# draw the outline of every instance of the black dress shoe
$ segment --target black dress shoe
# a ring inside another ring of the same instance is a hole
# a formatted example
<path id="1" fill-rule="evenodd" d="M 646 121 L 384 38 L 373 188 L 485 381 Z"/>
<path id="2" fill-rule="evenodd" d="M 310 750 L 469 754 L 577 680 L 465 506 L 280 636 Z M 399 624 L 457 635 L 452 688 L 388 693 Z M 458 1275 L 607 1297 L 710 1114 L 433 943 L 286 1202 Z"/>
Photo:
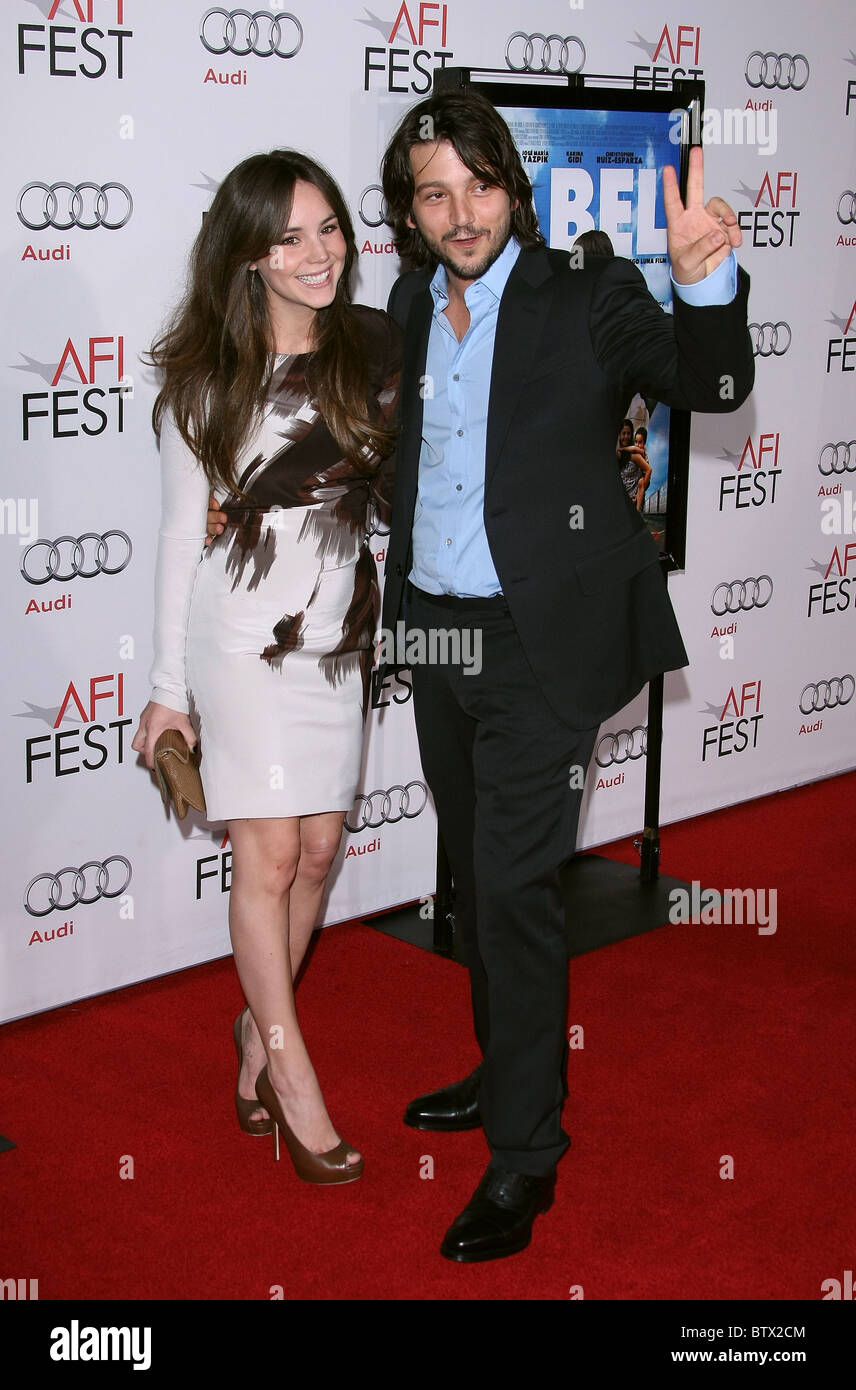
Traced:
<path id="1" fill-rule="evenodd" d="M 406 1109 L 404 1123 L 419 1130 L 448 1131 L 460 1131 L 481 1127 L 481 1119 L 478 1106 L 478 1095 L 480 1080 L 480 1066 L 472 1074 L 461 1081 L 413 1100 Z"/>
<path id="2" fill-rule="evenodd" d="M 489 1166 L 473 1197 L 449 1229 L 441 1246 L 441 1252 L 446 1258 L 460 1262 L 480 1262 L 503 1257 L 522 1251 L 530 1242 L 532 1228 L 536 1215 L 548 1211 L 553 1202 L 556 1175 L 554 1170 L 544 1176 L 532 1176 Z"/>

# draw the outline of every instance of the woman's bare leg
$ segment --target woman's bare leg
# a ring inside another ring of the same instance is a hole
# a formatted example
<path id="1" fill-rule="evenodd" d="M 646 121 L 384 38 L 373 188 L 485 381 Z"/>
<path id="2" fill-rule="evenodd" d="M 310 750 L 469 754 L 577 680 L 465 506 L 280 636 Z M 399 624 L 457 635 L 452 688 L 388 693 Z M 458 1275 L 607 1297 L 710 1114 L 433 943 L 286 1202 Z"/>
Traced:
<path id="1" fill-rule="evenodd" d="M 230 902 L 230 929 L 236 966 L 250 1012 L 244 1023 L 244 1063 L 238 1092 L 251 1097 L 255 1078 L 263 1063 L 259 1048 L 263 1045 L 271 1083 L 279 1097 L 286 1120 L 305 1147 L 320 1154 L 334 1147 L 340 1140 L 328 1116 L 315 1073 L 300 1032 L 294 1001 L 293 980 L 311 937 L 327 873 L 338 846 L 343 816 L 341 812 L 309 817 L 231 821 L 228 825 L 233 854 Z M 252 1118 L 266 1115 L 261 1106 Z"/>

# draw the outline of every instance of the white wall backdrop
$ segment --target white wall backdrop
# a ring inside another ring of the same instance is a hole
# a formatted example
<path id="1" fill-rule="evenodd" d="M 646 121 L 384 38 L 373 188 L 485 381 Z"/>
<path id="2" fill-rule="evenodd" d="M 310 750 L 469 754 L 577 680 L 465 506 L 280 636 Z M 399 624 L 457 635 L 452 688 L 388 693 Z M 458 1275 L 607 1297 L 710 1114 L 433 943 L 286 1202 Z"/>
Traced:
<path id="1" fill-rule="evenodd" d="M 740 211 L 758 351 L 756 392 L 734 416 L 693 418 L 687 570 L 669 580 L 692 665 L 667 679 L 662 814 L 672 821 L 856 765 L 856 408 L 856 61 L 850 0 L 827 0 L 822 16 L 794 0 L 731 0 L 666 7 L 658 0 L 392 2 L 377 13 L 350 0 L 292 0 L 255 12 L 208 7 L 199 0 L 6 0 L 0 22 L 7 132 L 0 196 L 5 298 L 0 364 L 3 416 L 0 551 L 5 672 L 2 709 L 4 870 L 0 895 L 0 1021 L 219 956 L 229 950 L 226 918 L 230 855 L 222 826 L 166 820 L 154 785 L 129 745 L 148 692 L 153 567 L 159 505 L 157 455 L 149 421 L 155 382 L 139 361 L 181 290 L 186 255 L 220 178 L 248 153 L 289 144 L 314 155 L 337 175 L 352 208 L 362 253 L 357 299 L 382 306 L 398 266 L 379 207 L 378 164 L 388 130 L 441 64 L 506 69 L 528 51 L 541 64 L 541 35 L 557 35 L 551 50 L 593 73 L 633 73 L 640 85 L 683 71 L 706 80 L 708 109 L 764 112 L 767 147 L 712 141 L 706 151 L 706 186 Z M 435 826 L 425 795 L 405 682 L 389 681 L 369 722 L 364 775 L 325 910 L 327 923 L 420 897 L 433 889 Z M 643 697 L 609 722 L 588 776 L 580 843 L 587 847 L 640 828 L 645 761 Z"/>

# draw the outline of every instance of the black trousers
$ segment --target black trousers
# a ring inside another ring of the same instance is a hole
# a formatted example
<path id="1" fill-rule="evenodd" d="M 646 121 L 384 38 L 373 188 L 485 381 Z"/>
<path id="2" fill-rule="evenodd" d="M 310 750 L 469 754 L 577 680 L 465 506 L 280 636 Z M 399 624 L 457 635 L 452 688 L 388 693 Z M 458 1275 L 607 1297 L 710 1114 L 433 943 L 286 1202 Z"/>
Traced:
<path id="1" fill-rule="evenodd" d="M 574 731 L 561 722 L 542 696 L 503 600 L 435 600 L 410 587 L 406 610 L 407 631 L 460 633 L 461 664 L 432 659 L 430 638 L 425 645 L 428 660 L 412 664 L 415 718 L 422 762 L 434 799 L 455 885 L 456 919 L 470 974 L 475 1031 L 483 1056 L 479 1105 L 493 1165 L 537 1176 L 551 1171 L 570 1143 L 561 1125 L 568 973 L 565 919 L 558 872 L 574 851 L 584 775 L 598 730 Z M 447 641 L 445 651 L 454 653 L 454 640 Z"/>

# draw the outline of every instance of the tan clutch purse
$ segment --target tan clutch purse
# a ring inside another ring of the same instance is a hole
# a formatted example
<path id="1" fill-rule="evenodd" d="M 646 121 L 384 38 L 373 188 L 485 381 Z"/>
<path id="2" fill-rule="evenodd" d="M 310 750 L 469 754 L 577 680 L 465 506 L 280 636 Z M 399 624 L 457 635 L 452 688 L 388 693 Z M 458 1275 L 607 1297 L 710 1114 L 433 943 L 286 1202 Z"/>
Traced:
<path id="1" fill-rule="evenodd" d="M 177 819 L 184 819 L 188 806 L 205 814 L 206 806 L 199 770 L 200 750 L 199 742 L 191 752 L 183 736 L 177 729 L 166 729 L 158 738 L 154 751 L 154 767 L 165 806 L 172 801 Z"/>

